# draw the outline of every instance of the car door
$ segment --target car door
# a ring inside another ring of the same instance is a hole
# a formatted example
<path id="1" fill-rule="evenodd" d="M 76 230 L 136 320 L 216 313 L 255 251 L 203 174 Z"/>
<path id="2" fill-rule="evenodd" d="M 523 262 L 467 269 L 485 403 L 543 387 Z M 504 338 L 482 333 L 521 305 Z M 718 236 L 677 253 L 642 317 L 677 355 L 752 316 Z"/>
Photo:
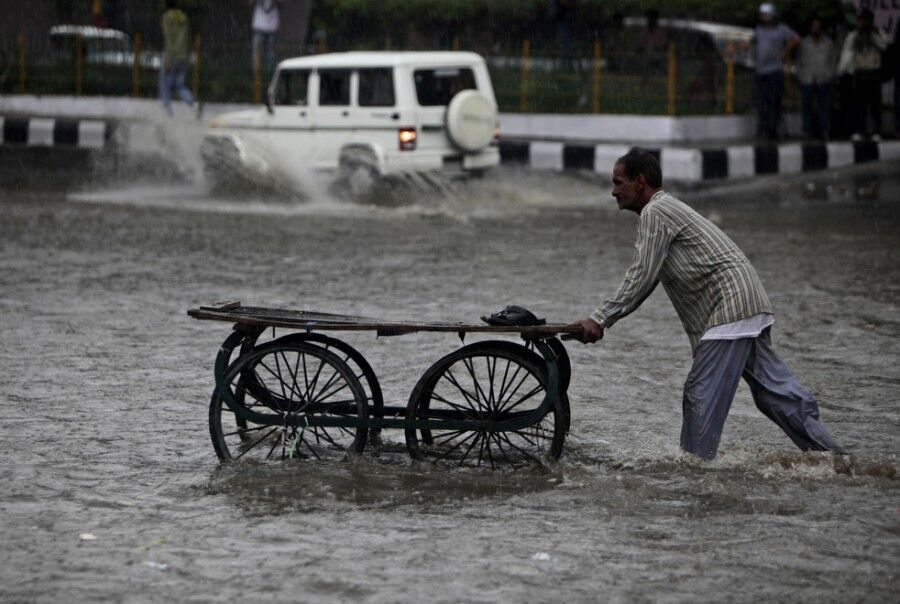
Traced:
<path id="1" fill-rule="evenodd" d="M 338 165 L 340 149 L 352 140 L 352 132 L 354 120 L 354 110 L 351 97 L 352 83 L 356 78 L 352 70 L 341 68 L 321 68 L 317 70 L 318 82 L 318 103 L 316 107 L 315 142 L 315 156 L 310 160 L 316 168 L 335 169 Z"/>
<path id="2" fill-rule="evenodd" d="M 269 91 L 270 111 L 265 121 L 266 139 L 272 162 L 289 169 L 303 169 L 309 167 L 313 149 L 315 145 L 314 136 L 315 115 L 310 92 L 314 91 L 313 80 L 313 72 L 309 69 L 280 69 Z"/>
<path id="3" fill-rule="evenodd" d="M 352 116 L 355 142 L 378 149 L 383 153 L 389 155 L 398 152 L 398 133 L 401 126 L 414 127 L 412 116 L 407 116 L 407 122 L 401 122 L 402 115 L 398 108 L 398 100 L 393 67 L 381 67 L 361 68 L 357 70 L 355 83 L 356 99 Z"/>

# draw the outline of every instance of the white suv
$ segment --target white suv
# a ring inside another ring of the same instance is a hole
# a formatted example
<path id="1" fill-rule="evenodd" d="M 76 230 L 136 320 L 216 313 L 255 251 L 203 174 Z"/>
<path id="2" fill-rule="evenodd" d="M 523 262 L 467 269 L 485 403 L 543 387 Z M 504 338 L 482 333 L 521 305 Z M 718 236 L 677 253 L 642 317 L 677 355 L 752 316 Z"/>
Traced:
<path id="1" fill-rule="evenodd" d="M 280 63 L 272 79 L 265 108 L 224 114 L 212 119 L 201 150 L 209 175 L 220 183 L 238 177 L 264 184 L 285 178 L 296 181 L 311 170 L 327 170 L 336 173 L 339 181 L 349 179 L 362 170 L 377 178 L 436 171 L 453 174 L 479 173 L 499 164 L 497 107 L 490 79 L 483 58 L 471 52 L 346 52 L 295 58 Z"/>

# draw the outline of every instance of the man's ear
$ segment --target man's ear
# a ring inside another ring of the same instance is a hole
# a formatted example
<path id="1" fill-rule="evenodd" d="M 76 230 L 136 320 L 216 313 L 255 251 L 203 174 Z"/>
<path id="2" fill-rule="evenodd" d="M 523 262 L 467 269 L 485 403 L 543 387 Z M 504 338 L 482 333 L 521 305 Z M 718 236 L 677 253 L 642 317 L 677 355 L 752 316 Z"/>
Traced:
<path id="1" fill-rule="evenodd" d="M 643 174 L 639 174 L 635 177 L 634 181 L 637 187 L 642 188 L 646 188 L 647 186 L 647 182 L 645 177 Z"/>

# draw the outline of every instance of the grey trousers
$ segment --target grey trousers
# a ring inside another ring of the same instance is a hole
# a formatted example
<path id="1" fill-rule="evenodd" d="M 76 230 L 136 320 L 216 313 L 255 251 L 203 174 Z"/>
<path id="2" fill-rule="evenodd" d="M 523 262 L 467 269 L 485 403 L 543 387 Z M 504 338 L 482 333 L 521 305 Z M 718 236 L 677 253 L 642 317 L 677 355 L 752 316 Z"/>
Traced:
<path id="1" fill-rule="evenodd" d="M 818 404 L 809 391 L 799 384 L 787 366 L 773 350 L 768 327 L 759 337 L 730 340 L 702 340 L 696 349 L 691 370 L 684 385 L 681 448 L 708 460 L 715 457 L 726 418 L 741 377 L 748 383 L 757 408 L 779 426 L 801 450 L 844 452 L 819 421 Z"/>

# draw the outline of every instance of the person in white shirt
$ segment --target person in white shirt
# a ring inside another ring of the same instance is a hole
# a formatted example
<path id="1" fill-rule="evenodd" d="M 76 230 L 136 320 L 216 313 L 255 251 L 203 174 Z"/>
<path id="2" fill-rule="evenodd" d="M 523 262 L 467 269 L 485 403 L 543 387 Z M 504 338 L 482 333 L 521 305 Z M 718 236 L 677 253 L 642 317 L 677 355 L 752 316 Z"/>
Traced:
<path id="1" fill-rule="evenodd" d="M 264 68 L 270 70 L 274 69 L 275 63 L 275 35 L 280 25 L 280 7 L 284 0 L 247 0 L 252 12 L 252 43 L 251 66 L 253 70 Z"/>
<path id="2" fill-rule="evenodd" d="M 810 21 L 808 35 L 803 38 L 799 47 L 798 76 L 801 86 L 803 124 L 804 135 L 811 138 L 817 134 L 826 140 L 831 134 L 831 120 L 832 86 L 837 59 L 835 45 L 829 36 L 822 33 L 822 22 L 818 16 L 813 16 Z"/>

